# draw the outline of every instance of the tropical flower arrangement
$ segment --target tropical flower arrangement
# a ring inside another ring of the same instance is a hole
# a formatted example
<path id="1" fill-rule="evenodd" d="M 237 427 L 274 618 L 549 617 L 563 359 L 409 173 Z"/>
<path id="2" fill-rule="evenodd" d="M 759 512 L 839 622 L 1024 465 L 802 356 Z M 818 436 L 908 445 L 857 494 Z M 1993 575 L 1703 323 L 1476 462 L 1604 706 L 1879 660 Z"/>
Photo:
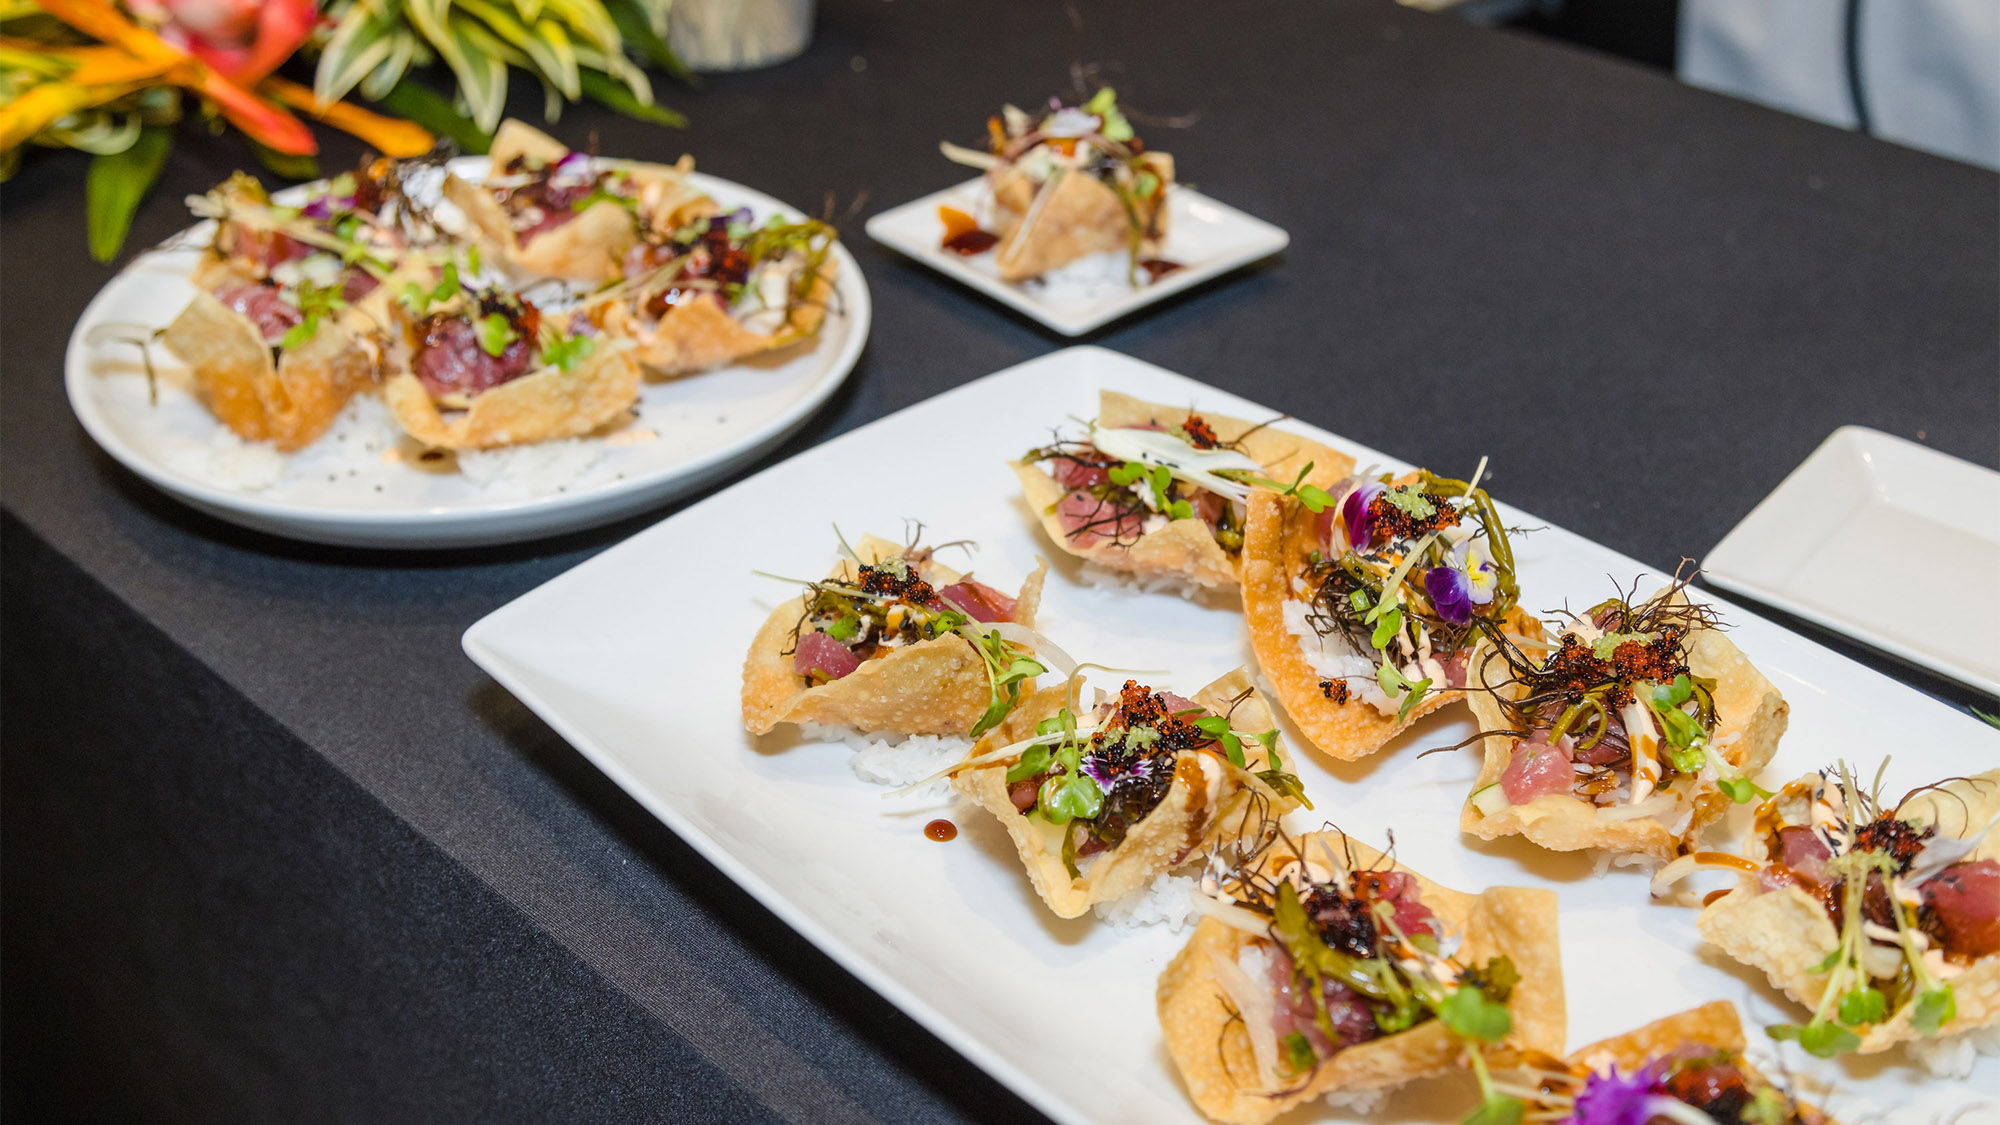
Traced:
<path id="1" fill-rule="evenodd" d="M 389 157 L 428 153 L 443 135 L 465 152 L 484 153 L 503 114 L 511 70 L 526 70 L 545 90 L 545 115 L 553 121 L 566 103 L 588 98 L 634 117 L 668 126 L 685 123 L 679 114 L 656 103 L 645 65 L 687 77 L 663 36 L 670 0 L 225 0 L 0 0 L 0 181 L 17 172 L 28 146 L 79 149 L 93 157 L 85 184 L 90 252 L 101 262 L 117 256 L 134 213 L 161 173 L 177 124 L 185 118 L 241 131 L 262 165 L 287 179 L 315 178 L 318 143 L 302 116 L 352 134 Z M 301 55 L 315 58 L 311 86 L 278 75 L 279 68 Z M 443 94 L 422 73 L 436 65 L 450 75 L 456 90 Z"/>

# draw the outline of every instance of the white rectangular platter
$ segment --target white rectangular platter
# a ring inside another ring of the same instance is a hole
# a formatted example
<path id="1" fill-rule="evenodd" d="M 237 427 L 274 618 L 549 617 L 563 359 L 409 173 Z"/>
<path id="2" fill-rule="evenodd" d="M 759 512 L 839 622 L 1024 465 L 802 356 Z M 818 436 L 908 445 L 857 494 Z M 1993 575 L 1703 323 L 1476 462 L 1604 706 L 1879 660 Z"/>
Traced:
<path id="1" fill-rule="evenodd" d="M 1837 430 L 1709 553 L 1703 563 L 1706 580 L 1814 621 L 2000 697 L 2000 473 L 1873 429 L 1847 425 Z M 1912 605 L 1954 607 L 1951 615 L 1909 612 Z M 1896 597 L 1882 597 L 1886 582 L 1894 586 Z"/>
<path id="2" fill-rule="evenodd" d="M 916 796 L 894 797 L 852 775 L 844 746 L 745 734 L 739 716 L 740 657 L 760 622 L 797 590 L 751 571 L 817 577 L 834 561 L 834 531 L 902 536 L 906 520 L 923 520 L 929 542 L 976 539 L 975 574 L 1010 591 L 1042 555 L 1055 560 L 1038 626 L 1077 659 L 1166 672 L 1153 682 L 1188 691 L 1251 659 L 1234 597 L 1204 603 L 1090 584 L 1045 542 L 1006 465 L 1071 419 L 1093 416 L 1099 387 L 1257 420 L 1276 412 L 1102 348 L 1071 348 L 984 378 L 828 442 L 706 499 L 500 609 L 467 631 L 465 650 L 630 794 L 810 941 L 1027 1100 L 1061 1122 L 1198 1123 L 1161 1044 L 1153 1003 L 1156 975 L 1187 938 L 1162 926 L 1122 931 L 1091 918 L 1058 921 L 1038 901 L 997 823 L 974 808 Z M 1295 765 L 1318 809 L 1295 828 L 1328 820 L 1375 844 L 1393 829 L 1399 858 L 1442 884 L 1468 890 L 1510 883 L 1558 891 L 1572 1048 L 1714 998 L 1736 1000 L 1751 1028 L 1799 1018 L 1756 974 L 1700 953 L 1692 909 L 1649 903 L 1646 875 L 1622 868 L 1597 877 L 1589 858 L 1461 839 L 1458 812 L 1478 765 L 1472 750 L 1417 757 L 1473 732 L 1461 709 L 1446 709 L 1369 761 L 1344 765 L 1312 754 L 1287 727 Z M 2000 732 L 1746 612 L 1725 608 L 1735 639 L 1791 701 L 1791 725 L 1766 784 L 1848 757 L 1869 772 L 1889 752 L 1888 790 L 2000 765 Z M 1934 1079 L 1900 1056 L 1845 1067 L 1786 1052 L 1781 1064 L 1804 1079 L 1837 1087 L 1817 1099 L 1851 1123 L 1874 1108 L 1896 1106 L 1896 1121 L 1944 1121 L 2000 1082 L 2000 1060 L 1983 1058 L 1965 1084 Z M 1516 536 L 1525 606 L 1590 605 L 1648 569 L 1558 528 Z M 1367 1118 L 1386 1122 L 1455 1121 L 1473 1106 L 1471 1083 L 1444 1081 L 1405 1090 Z M 1283 424 L 1394 471 L 1403 464 L 1299 422 Z M 961 826 L 957 841 L 930 842 L 922 826 L 941 815 Z M 1349 1119 L 1323 1103 L 1294 1113 L 1287 1122 Z M 1510 525 L 1540 528 L 1542 521 L 1502 506 Z"/>
<path id="3" fill-rule="evenodd" d="M 991 227 L 994 204 L 983 177 L 947 188 L 873 216 L 864 226 L 869 237 L 943 274 L 984 293 L 1064 335 L 1077 337 L 1193 286 L 1284 250 L 1290 238 L 1283 229 L 1180 185 L 1170 190 L 1167 233 L 1159 255 L 1181 266 L 1157 280 L 1135 286 L 1128 281 L 1126 255 L 1117 253 L 1094 254 L 1036 279 L 1014 284 L 1001 280 L 990 252 L 969 257 L 941 248 L 940 205 L 964 211 Z"/>

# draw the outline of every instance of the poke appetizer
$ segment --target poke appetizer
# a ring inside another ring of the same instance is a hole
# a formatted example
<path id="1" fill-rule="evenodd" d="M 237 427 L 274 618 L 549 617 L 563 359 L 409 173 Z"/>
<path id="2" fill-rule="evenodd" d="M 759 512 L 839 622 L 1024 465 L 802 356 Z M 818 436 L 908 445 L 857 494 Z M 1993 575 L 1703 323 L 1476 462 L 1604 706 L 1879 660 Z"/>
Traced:
<path id="1" fill-rule="evenodd" d="M 583 310 L 566 317 L 549 315 L 518 293 L 495 288 L 468 289 L 454 266 L 448 263 L 436 287 L 410 282 L 392 307 L 399 330 L 391 344 L 383 397 L 406 433 L 427 446 L 453 450 L 478 449 L 586 435 L 628 414 L 638 401 L 640 372 L 630 352 L 608 339 Z"/>
<path id="2" fill-rule="evenodd" d="M 1745 1042 L 1738 1014 L 1730 1002 L 1719 1001 L 1665 1018 L 1574 1052 L 1566 1060 L 1534 1059 L 1519 1074 L 1505 1076 L 1520 1087 L 1528 1120 L 1566 1125 L 1643 1125 L 1650 1122 L 1697 1122 L 1701 1125 L 1836 1125 L 1829 1116 L 1793 1098 L 1742 1058 Z"/>
<path id="3" fill-rule="evenodd" d="M 946 207 L 941 217 L 946 226 L 945 249 L 972 253 L 992 247 L 1000 278 L 1011 283 L 1032 279 L 1090 254 L 1124 251 L 1128 260 L 1128 280 L 1137 285 L 1142 264 L 1158 252 L 1168 224 L 1167 196 L 1174 182 L 1174 161 L 1169 154 L 1148 150 L 1118 107 L 1114 90 L 1102 87 L 1082 106 L 1066 106 L 1053 97 L 1043 111 L 1032 115 L 1009 104 L 988 121 L 988 144 L 985 152 L 946 143 L 940 147 L 949 160 L 983 169 L 992 196 L 995 231 L 983 233 L 973 217 Z"/>
<path id="4" fill-rule="evenodd" d="M 2000 769 L 1915 790 L 1892 807 L 1881 802 L 1878 782 L 1865 789 L 1843 764 L 1789 783 L 1758 806 L 1743 858 L 1738 885 L 1705 907 L 1696 922 L 1702 937 L 1730 957 L 1764 971 L 1775 985 L 1812 1012 L 1806 1023 L 1770 1028 L 1772 1036 L 1795 1040 L 1815 1056 L 1881 1052 L 1903 1042 L 1955 1034 L 2000 1023 L 2000 838 L 1991 833 L 2000 816 Z M 1686 856 L 1655 877 L 1656 892 L 1712 859 Z"/>
<path id="5" fill-rule="evenodd" d="M 1256 840 L 1276 830 L 1279 817 L 1304 801 L 1297 779 L 1285 771 L 1273 715 L 1242 668 L 1197 691 L 1192 699 L 1127 680 L 1117 696 L 1088 706 L 1080 700 L 1081 680 L 1073 674 L 1066 683 L 1036 691 L 985 737 L 950 775 L 952 787 L 1001 819 L 1040 897 L 1058 917 L 1077 918 L 1092 907 L 1150 887 L 1161 874 L 1207 855 L 1221 843 Z"/>
<path id="6" fill-rule="evenodd" d="M 819 221 L 756 220 L 747 208 L 722 216 L 716 202 L 690 184 L 690 160 L 671 166 L 611 161 L 576 153 L 529 127 L 510 120 L 496 134 L 488 178 L 477 185 L 442 171 L 442 158 L 374 159 L 308 190 L 302 205 L 277 205 L 255 179 L 241 173 L 189 204 L 215 227 L 191 276 L 198 294 L 158 338 L 190 371 L 190 391 L 238 437 L 294 453 L 324 436 L 355 395 L 380 394 L 403 433 L 432 450 L 476 450 L 590 435 L 614 426 L 635 411 L 642 372 L 678 376 L 816 339 L 833 298 L 835 232 Z M 464 221 L 439 206 L 440 190 Z"/>
<path id="7" fill-rule="evenodd" d="M 1531 644 L 1541 627 L 1517 606 L 1518 591 L 1507 533 L 1487 493 L 1477 486 L 1485 461 L 1469 483 L 1422 470 L 1401 479 L 1355 475 L 1328 491 L 1258 492 L 1250 496 L 1243 559 L 1243 602 L 1253 649 L 1284 707 L 1310 741 L 1333 757 L 1349 761 L 1374 752 L 1415 719 L 1465 696 L 1472 652 L 1481 638 L 1512 638 L 1511 644 Z"/>
<path id="8" fill-rule="evenodd" d="M 1297 434 L 1232 418 L 1151 403 L 1112 391 L 1103 391 L 1097 417 L 1080 437 L 1060 439 L 1030 451 L 1014 467 L 1026 499 L 1053 543 L 1069 553 L 1099 565 L 1145 577 L 1176 577 L 1205 588 L 1233 588 L 1238 584 L 1245 543 L 1247 503 L 1253 490 L 1318 490 L 1310 482 L 1334 483 L 1352 471 L 1353 459 Z"/>
<path id="9" fill-rule="evenodd" d="M 270 441 L 279 451 L 294 451 L 321 437 L 354 394 L 374 388 L 387 324 L 387 294 L 381 286 L 410 235 L 408 207 L 400 207 L 395 161 L 375 160 L 334 178 L 299 207 L 276 207 L 257 180 L 240 173 L 205 195 L 189 200 L 196 213 L 215 219 L 214 233 L 193 273 L 198 293 L 160 336 L 161 343 L 188 366 L 194 390 L 222 423 L 246 441 Z"/>
<path id="10" fill-rule="evenodd" d="M 672 376 L 703 370 L 811 340 L 819 331 L 832 298 L 835 263 L 829 256 L 836 237 L 832 226 L 816 220 L 788 222 L 776 216 L 757 226 L 746 207 L 728 215 L 703 215 L 686 224 L 648 235 L 625 253 L 622 283 L 592 299 L 604 303 L 615 332 L 634 341 L 637 357 L 653 374 Z"/>
<path id="11" fill-rule="evenodd" d="M 1046 670 L 1029 651 L 1039 638 L 1031 632 L 1047 568 L 1044 560 L 1014 597 L 940 564 L 931 548 L 864 535 L 852 549 L 842 542 L 842 559 L 825 580 L 806 583 L 804 593 L 775 609 L 757 634 L 743 663 L 742 718 L 748 731 L 763 735 L 783 722 L 843 725 L 864 733 L 978 735 L 1000 724 L 1021 700 L 1022 685 Z"/>
<path id="12" fill-rule="evenodd" d="M 622 279 L 624 259 L 646 230 L 674 231 L 719 211 L 717 203 L 687 181 L 694 161 L 686 155 L 673 165 L 593 160 L 518 120 L 508 120 L 496 131 L 489 152 L 490 170 L 478 185 L 452 175 L 444 181 L 444 195 L 467 219 L 467 236 L 490 259 L 529 280 L 556 279 L 579 282 L 604 282 Z"/>
<path id="13" fill-rule="evenodd" d="M 1167 1047 L 1196 1106 L 1210 1118 L 1233 1125 L 1262 1125 L 1297 1105 L 1328 1095 L 1348 1101 L 1470 1066 L 1478 1073 L 1489 1104 L 1506 1100 L 1490 1083 L 1488 1065 L 1524 1051 L 1557 1052 L 1566 1035 L 1566 1012 L 1553 891 L 1497 887 L 1473 896 L 1439 886 L 1333 828 L 1292 839 L 1284 836 L 1237 853 L 1233 863 L 1213 865 L 1199 902 L 1206 916 L 1160 978 L 1156 998 Z"/>
<path id="14" fill-rule="evenodd" d="M 1770 760 L 1787 723 L 1788 707 L 1778 691 L 1720 631 L 1713 609 L 1690 602 L 1678 582 L 1641 603 L 1617 596 L 1555 625 L 1554 644 L 1525 647 L 1501 633 L 1478 639 L 1467 701 L 1484 735 L 1484 765 L 1462 814 L 1462 829 L 1485 840 L 1519 834 L 1552 851 L 1596 849 L 1666 862 L 1691 848 L 1700 831 L 1720 817 L 1730 801 L 1753 801 L 1752 776 Z"/>

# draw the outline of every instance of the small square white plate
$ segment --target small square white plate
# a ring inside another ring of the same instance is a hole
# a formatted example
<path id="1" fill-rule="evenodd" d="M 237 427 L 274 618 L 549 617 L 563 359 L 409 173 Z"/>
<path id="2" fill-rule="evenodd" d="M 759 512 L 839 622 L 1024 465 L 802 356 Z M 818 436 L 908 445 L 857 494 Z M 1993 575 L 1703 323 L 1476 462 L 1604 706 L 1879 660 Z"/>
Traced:
<path id="1" fill-rule="evenodd" d="M 1243 418 L 1275 418 L 1272 409 L 1103 348 L 1071 347 L 986 377 L 825 442 L 694 504 L 485 617 L 464 635 L 466 653 L 634 798 L 808 940 L 997 1079 L 1063 1125 L 1202 1125 L 1163 1046 L 1154 997 L 1160 972 L 1189 938 L 1160 926 L 1122 932 L 1091 917 L 1057 920 L 1035 895 L 998 820 L 959 799 L 898 795 L 855 779 L 846 747 L 803 740 L 793 728 L 753 738 L 740 721 L 741 656 L 758 627 L 797 587 L 752 573 L 813 574 L 829 564 L 833 530 L 900 535 L 907 519 L 926 519 L 933 542 L 966 537 L 979 545 L 973 572 L 1010 590 L 1046 555 L 1054 558 L 1037 624 L 1070 653 L 1114 667 L 1162 669 L 1155 683 L 1197 686 L 1252 659 L 1239 606 L 1228 597 L 1199 601 L 1085 583 L 1074 558 L 1052 550 L 1008 465 L 1064 417 L 1091 417 L 1101 388 Z M 1372 844 L 1394 837 L 1398 858 L 1446 887 L 1543 886 L 1558 892 L 1571 1047 L 1722 997 L 1741 1007 L 1757 1063 L 1836 1093 L 1825 1106 L 1844 1121 L 1962 1122 L 1975 1090 L 2000 1088 L 2000 1059 L 1982 1058 L 1962 1082 L 1927 1080 L 1914 1065 L 1852 1066 L 1778 1051 L 1757 1029 L 1800 1016 L 1755 973 L 1701 953 L 1692 910 L 1651 903 L 1644 871 L 1593 872 L 1589 857 L 1463 839 L 1459 811 L 1478 769 L 1474 751 L 1417 756 L 1477 733 L 1463 707 L 1435 714 L 1368 763 L 1336 763 L 1305 748 L 1286 724 L 1287 758 L 1317 805 L 1293 829 L 1330 820 Z M 1762 780 L 1770 786 L 1847 756 L 1869 777 L 1887 753 L 1886 793 L 2000 761 L 2000 731 L 1768 622 L 1718 602 L 1736 643 L 1791 703 L 1790 728 Z M 1514 539 L 1524 605 L 1536 610 L 1594 602 L 1643 575 L 1647 592 L 1668 579 L 1617 553 L 1502 504 L 1508 526 L 1538 528 Z M 1413 1085 L 1367 1117 L 1377 1125 L 1457 1121 L 1477 1099 L 1469 1079 Z M 1406 464 L 1296 420 L 1277 423 L 1393 473 Z M 1289 1125 L 1354 1119 L 1349 1111 L 1317 1102 L 1285 1117 Z M 948 845 L 925 838 L 925 822 L 943 815 L 961 830 Z M 910 434 L 950 435 L 919 451 Z"/>
<path id="2" fill-rule="evenodd" d="M 878 242 L 994 298 L 1066 336 L 1080 336 L 1173 294 L 1281 251 L 1290 243 L 1286 231 L 1185 187 L 1175 186 L 1169 193 L 1168 232 L 1159 256 L 1181 266 L 1155 281 L 1132 285 L 1127 278 L 1127 255 L 1117 253 L 1094 254 L 1032 281 L 1015 284 L 1000 280 L 991 251 L 968 257 L 942 248 L 944 227 L 937 209 L 946 205 L 973 215 L 990 229 L 991 195 L 982 176 L 875 215 L 865 225 L 866 234 Z"/>
<path id="3" fill-rule="evenodd" d="M 1709 553 L 1703 565 L 1706 581 L 1764 602 L 1996 695 L 2000 695 L 2000 473 L 1872 429 L 1848 425 L 1837 430 Z"/>

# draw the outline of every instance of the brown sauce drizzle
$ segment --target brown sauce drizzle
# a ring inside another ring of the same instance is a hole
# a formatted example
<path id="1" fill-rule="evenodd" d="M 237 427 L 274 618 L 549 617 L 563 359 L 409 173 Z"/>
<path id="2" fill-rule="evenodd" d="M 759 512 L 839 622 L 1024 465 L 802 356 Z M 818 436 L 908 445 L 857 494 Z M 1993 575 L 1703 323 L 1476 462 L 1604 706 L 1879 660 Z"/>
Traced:
<path id="1" fill-rule="evenodd" d="M 1164 276 L 1184 268 L 1181 263 L 1161 258 L 1148 258 L 1139 262 L 1139 267 L 1147 273 L 1149 282 L 1157 282 Z"/>
<path id="2" fill-rule="evenodd" d="M 946 842 L 955 838 L 958 830 L 954 823 L 947 819 L 940 818 L 932 820 L 925 825 L 924 832 L 927 838 L 940 842 Z"/>
<path id="3" fill-rule="evenodd" d="M 998 243 L 998 236 L 981 229 L 977 221 L 972 215 L 951 207 L 939 206 L 939 216 L 946 229 L 940 247 L 966 257 L 985 252 Z"/>

